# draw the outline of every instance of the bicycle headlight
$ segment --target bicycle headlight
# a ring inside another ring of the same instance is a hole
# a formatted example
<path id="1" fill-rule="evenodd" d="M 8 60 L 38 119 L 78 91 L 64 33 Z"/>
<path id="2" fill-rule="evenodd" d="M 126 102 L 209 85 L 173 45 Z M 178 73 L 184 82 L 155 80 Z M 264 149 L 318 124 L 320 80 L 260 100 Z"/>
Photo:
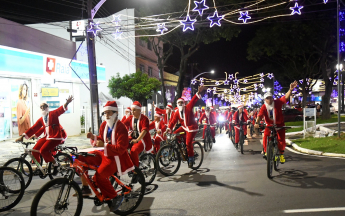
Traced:
<path id="1" fill-rule="evenodd" d="M 224 121 L 224 117 L 223 116 L 219 116 L 218 119 L 221 123 L 222 122 Z"/>

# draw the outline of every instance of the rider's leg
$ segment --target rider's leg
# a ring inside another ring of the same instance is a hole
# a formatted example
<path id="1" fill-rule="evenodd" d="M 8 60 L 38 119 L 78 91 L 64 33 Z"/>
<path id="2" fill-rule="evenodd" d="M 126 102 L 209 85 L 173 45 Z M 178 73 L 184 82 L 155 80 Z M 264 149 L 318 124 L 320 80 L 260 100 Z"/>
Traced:
<path id="1" fill-rule="evenodd" d="M 186 132 L 186 142 L 187 152 L 189 157 L 194 157 L 194 153 L 193 142 L 195 135 L 196 137 L 197 132 Z"/>
<path id="2" fill-rule="evenodd" d="M 238 144 L 239 142 L 239 138 L 240 134 L 239 129 L 237 126 L 234 127 L 235 131 L 235 143 Z"/>
<path id="3" fill-rule="evenodd" d="M 139 142 L 134 144 L 133 145 L 130 152 L 130 156 L 133 163 L 136 167 L 139 167 L 139 154 L 144 150 L 144 146 L 142 141 Z"/>
<path id="4" fill-rule="evenodd" d="M 285 146 L 286 148 L 285 135 L 285 131 L 283 128 L 282 130 L 278 130 L 277 133 L 278 149 L 279 149 L 281 154 L 284 154 Z"/>
<path id="5" fill-rule="evenodd" d="M 42 156 L 46 163 L 51 162 L 55 163 L 54 164 L 54 166 L 56 166 L 58 165 L 56 161 L 54 159 L 51 152 L 57 146 L 61 144 L 61 140 L 46 140 L 46 141 L 42 146 L 40 149 L 40 152 Z"/>
<path id="6" fill-rule="evenodd" d="M 205 132 L 207 127 L 208 126 L 204 125 L 203 132 L 203 137 L 201 138 L 205 139 Z"/>
<path id="7" fill-rule="evenodd" d="M 103 155 L 102 158 L 102 162 L 98 169 L 97 169 L 94 180 L 95 180 L 102 194 L 105 198 L 109 198 L 112 199 L 117 196 L 116 192 L 109 179 L 110 176 L 117 172 L 117 167 L 116 162 L 114 157 L 107 157 Z"/>
<path id="8" fill-rule="evenodd" d="M 216 127 L 212 126 L 210 128 L 212 138 L 214 143 L 215 143 L 215 128 Z"/>
<path id="9" fill-rule="evenodd" d="M 247 135 L 247 126 L 245 125 L 241 126 L 243 127 L 243 131 L 245 136 Z"/>
<path id="10" fill-rule="evenodd" d="M 46 141 L 46 138 L 43 138 L 39 139 L 33 148 L 35 150 L 40 150 L 43 145 Z M 36 152 L 32 152 L 32 154 L 39 163 L 40 163 L 40 154 Z"/>
<path id="11" fill-rule="evenodd" d="M 156 153 L 159 151 L 160 147 L 160 142 L 163 141 L 161 138 L 156 136 L 154 142 L 154 148 Z"/>
<path id="12" fill-rule="evenodd" d="M 263 145 L 264 153 L 268 152 L 266 151 L 267 147 L 267 140 L 270 135 L 270 131 L 269 128 L 265 128 L 263 135 Z"/>

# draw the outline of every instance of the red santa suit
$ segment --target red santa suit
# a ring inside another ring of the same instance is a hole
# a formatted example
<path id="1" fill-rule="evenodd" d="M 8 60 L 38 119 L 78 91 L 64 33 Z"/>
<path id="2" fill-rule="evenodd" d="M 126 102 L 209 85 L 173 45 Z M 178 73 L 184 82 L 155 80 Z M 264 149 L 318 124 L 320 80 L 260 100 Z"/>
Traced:
<path id="1" fill-rule="evenodd" d="M 104 150 L 97 150 L 89 152 L 89 153 L 97 155 L 94 157 L 87 157 L 79 156 L 77 159 L 84 162 L 95 166 L 99 166 L 94 177 L 94 179 L 99 188 L 101 192 L 105 197 L 110 199 L 115 198 L 117 194 L 114 188 L 110 182 L 108 178 L 116 172 L 119 176 L 127 174 L 130 171 L 134 170 L 134 166 L 127 151 L 129 143 L 128 138 L 127 130 L 123 123 L 116 119 L 112 127 L 109 127 L 106 121 L 103 122 L 100 127 L 98 136 L 94 135 L 95 139 L 90 141 L 91 145 L 95 146 L 98 140 L 104 141 Z M 109 110 L 118 111 L 116 101 L 108 101 L 104 107 L 104 111 Z"/>
<path id="2" fill-rule="evenodd" d="M 174 114 L 172 105 L 168 104 L 165 110 L 163 109 L 161 109 L 157 107 L 155 107 L 155 112 L 162 113 L 160 114 L 164 115 L 163 119 L 165 124 L 168 125 L 173 117 Z M 168 109 L 170 109 L 170 114 L 168 114 Z"/>
<path id="3" fill-rule="evenodd" d="M 165 133 L 167 127 L 164 121 L 162 120 L 161 120 L 158 122 L 154 121 L 150 123 L 149 128 L 149 130 L 155 129 L 156 131 L 156 133 L 154 137 L 153 136 L 154 143 L 154 147 L 156 154 L 160 148 L 160 143 L 165 140 L 167 139 L 163 137 L 163 133 Z M 160 117 L 162 117 L 161 113 L 156 112 L 155 115 L 155 116 Z"/>
<path id="4" fill-rule="evenodd" d="M 38 140 L 36 144 L 33 149 L 39 150 L 45 162 L 54 162 L 51 151 L 57 146 L 62 143 L 64 139 L 58 117 L 62 114 L 68 109 L 63 106 L 62 106 L 57 109 L 48 113 L 47 118 L 47 122 L 44 121 L 45 117 L 42 117 L 37 120 L 35 124 L 24 133 L 26 139 L 28 139 L 32 136 L 39 133 L 41 134 L 43 129 L 44 133 L 44 137 Z M 40 162 L 39 152 L 32 152 L 33 155 L 38 162 Z"/>
<path id="5" fill-rule="evenodd" d="M 198 109 L 195 113 L 195 115 L 194 113 L 195 118 L 199 120 L 201 116 L 205 111 L 204 109 Z"/>
<path id="6" fill-rule="evenodd" d="M 234 112 L 232 111 L 231 110 L 228 114 L 227 119 L 229 121 L 228 128 L 231 128 L 231 124 L 233 119 Z"/>
<path id="7" fill-rule="evenodd" d="M 267 126 L 271 126 L 275 124 L 278 128 L 279 127 L 285 126 L 284 119 L 282 111 L 282 107 L 285 103 L 286 105 L 286 100 L 285 96 L 282 97 L 273 101 L 273 110 L 269 110 L 267 109 L 265 104 L 263 105 L 262 106 L 259 112 L 258 116 L 265 119 L 265 122 Z M 283 154 L 286 146 L 285 137 L 285 131 L 286 130 L 282 129 L 277 131 L 277 135 L 278 147 L 281 153 L 282 154 Z M 265 128 L 263 139 L 263 144 L 264 150 L 266 153 L 267 141 L 268 143 L 268 138 L 270 135 L 270 130 L 269 128 Z"/>
<path id="8" fill-rule="evenodd" d="M 240 127 L 239 122 L 246 123 L 248 122 L 248 118 L 247 114 L 243 111 L 242 113 L 239 113 L 239 111 L 236 111 L 233 116 L 233 120 L 231 121 L 236 125 L 234 126 L 235 132 L 235 143 L 237 144 L 239 141 L 240 131 Z M 243 131 L 244 131 L 244 135 L 247 135 L 247 127 L 246 125 L 242 125 Z M 241 107 L 240 105 L 239 108 Z"/>
<path id="9" fill-rule="evenodd" d="M 202 124 L 203 119 L 206 119 L 206 124 L 209 124 L 213 126 L 210 126 L 210 127 L 212 138 L 215 138 L 215 128 L 214 123 L 215 125 L 216 121 L 213 114 L 210 111 L 209 114 L 206 110 L 206 112 L 202 114 L 199 120 L 199 123 Z M 205 139 L 205 133 L 207 126 L 208 125 L 204 125 L 203 134 L 203 139 Z"/>
<path id="10" fill-rule="evenodd" d="M 147 152 L 151 152 L 153 149 L 151 138 L 149 131 L 149 120 L 145 115 L 141 114 L 137 120 L 136 128 L 134 130 L 135 121 L 135 117 L 132 115 L 127 118 L 123 123 L 128 127 L 131 134 L 131 138 L 138 138 L 136 137 L 132 137 L 134 136 L 133 132 L 135 131 L 138 133 L 138 137 L 143 131 L 147 131 L 144 137 L 137 143 L 133 144 L 132 148 L 131 146 L 130 156 L 135 166 L 139 167 L 139 154 L 144 150 Z M 135 101 L 132 106 L 132 108 L 141 109 L 141 104 L 137 101 Z"/>
<path id="11" fill-rule="evenodd" d="M 178 120 L 181 124 L 181 127 L 174 131 L 174 134 L 182 132 L 187 132 L 183 135 L 186 142 L 187 150 L 189 158 L 194 156 L 193 144 L 193 140 L 197 133 L 198 129 L 198 125 L 196 121 L 195 122 L 195 117 L 193 113 L 193 108 L 195 104 L 201 97 L 197 92 L 197 94 L 196 93 L 188 104 L 184 106 L 182 112 L 178 110 L 177 110 L 168 126 L 169 130 L 171 130 L 177 122 Z M 176 102 L 183 101 L 184 103 L 184 99 L 180 98 Z"/>
<path id="12" fill-rule="evenodd" d="M 128 106 L 125 110 L 125 112 L 129 112 L 129 115 L 124 115 L 121 121 L 123 123 L 131 114 L 131 108 L 129 107 Z M 128 129 L 126 125 L 127 130 L 129 130 L 129 127 Z"/>

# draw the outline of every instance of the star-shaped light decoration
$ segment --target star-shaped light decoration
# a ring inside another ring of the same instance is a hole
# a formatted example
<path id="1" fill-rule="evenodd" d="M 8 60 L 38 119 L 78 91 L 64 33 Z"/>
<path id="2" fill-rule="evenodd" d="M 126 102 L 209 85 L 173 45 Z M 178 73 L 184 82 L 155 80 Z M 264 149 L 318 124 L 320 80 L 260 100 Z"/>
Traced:
<path id="1" fill-rule="evenodd" d="M 200 78 L 200 82 L 204 82 L 204 78 Z"/>
<path id="2" fill-rule="evenodd" d="M 120 26 L 119 22 L 121 21 L 120 17 L 121 15 L 122 14 L 119 15 L 115 16 L 117 15 L 113 15 L 113 20 L 111 22 L 115 24 L 115 26 Z"/>
<path id="3" fill-rule="evenodd" d="M 333 85 L 337 85 L 337 81 L 334 80 Z"/>
<path id="4" fill-rule="evenodd" d="M 329 0 L 323 0 L 323 1 L 325 5 L 328 1 Z"/>
<path id="5" fill-rule="evenodd" d="M 221 100 L 224 100 L 224 97 L 222 97 Z"/>
<path id="6" fill-rule="evenodd" d="M 295 6 L 294 7 L 290 7 L 290 10 L 292 10 L 291 15 L 292 15 L 296 14 L 301 15 L 301 11 L 300 10 L 304 7 L 302 6 L 298 6 L 298 4 L 299 3 L 295 2 Z"/>
<path id="7" fill-rule="evenodd" d="M 160 34 L 162 34 L 166 31 L 167 31 L 169 30 L 165 27 L 165 23 L 158 23 L 157 26 L 156 32 L 160 32 Z"/>
<path id="8" fill-rule="evenodd" d="M 207 90 L 207 93 L 210 93 L 212 91 L 209 87 Z"/>
<path id="9" fill-rule="evenodd" d="M 201 86 L 203 86 L 205 84 L 201 82 L 200 85 Z"/>
<path id="10" fill-rule="evenodd" d="M 280 82 L 276 81 L 275 80 L 274 85 L 278 85 L 279 83 Z"/>
<path id="11" fill-rule="evenodd" d="M 203 0 L 199 2 L 195 1 L 194 2 L 196 6 L 193 10 L 194 11 L 198 11 L 199 15 L 202 16 L 204 10 L 206 10 L 210 8 L 206 5 L 205 4 L 205 0 Z"/>
<path id="12" fill-rule="evenodd" d="M 192 81 L 191 79 L 191 84 L 195 85 L 197 82 L 194 78 Z"/>
<path id="13" fill-rule="evenodd" d="M 224 93 L 227 93 L 227 89 L 226 90 L 225 88 Z"/>
<path id="14" fill-rule="evenodd" d="M 215 92 L 217 88 L 215 87 L 213 87 L 213 89 Z"/>
<path id="15" fill-rule="evenodd" d="M 225 102 L 228 102 L 228 100 L 229 99 L 225 98 Z"/>
<path id="16" fill-rule="evenodd" d="M 269 79 L 272 79 L 274 77 L 273 74 L 274 73 L 269 73 L 268 76 Z"/>
<path id="17" fill-rule="evenodd" d="M 264 73 L 260 73 L 260 77 L 264 77 Z"/>
<path id="18" fill-rule="evenodd" d="M 213 15 L 214 16 L 210 16 L 206 18 L 211 21 L 210 26 L 210 28 L 214 26 L 214 25 L 218 25 L 219 27 L 221 26 L 220 21 L 221 20 L 225 17 L 222 15 L 223 16 L 219 16 L 217 10 L 216 10 Z"/>
<path id="19" fill-rule="evenodd" d="M 257 87 L 257 84 L 254 84 L 254 87 Z"/>
<path id="20" fill-rule="evenodd" d="M 251 18 L 248 14 L 248 11 L 244 11 L 246 12 L 240 12 L 240 18 L 239 16 L 238 20 L 242 20 L 244 24 L 245 23 L 246 23 L 248 19 L 252 19 Z"/>
<path id="21" fill-rule="evenodd" d="M 224 85 L 229 85 L 229 80 L 225 80 L 227 81 L 224 81 Z"/>
<path id="22" fill-rule="evenodd" d="M 245 83 L 248 83 L 248 80 L 246 79 L 245 78 L 243 82 Z"/>
<path id="23" fill-rule="evenodd" d="M 220 97 L 220 94 L 218 94 L 217 97 Z"/>
<path id="24" fill-rule="evenodd" d="M 236 89 L 237 87 L 237 85 L 233 85 L 233 88 Z"/>
<path id="25" fill-rule="evenodd" d="M 246 88 L 244 88 L 243 91 L 246 91 Z"/>
<path id="26" fill-rule="evenodd" d="M 256 86 L 254 89 L 255 91 L 259 89 L 257 88 Z"/>
<path id="27" fill-rule="evenodd" d="M 303 79 L 302 79 L 298 81 L 301 82 L 299 83 L 303 84 Z"/>
<path id="28" fill-rule="evenodd" d="M 262 88 L 265 86 L 262 84 L 260 84 L 259 87 Z"/>
<path id="29" fill-rule="evenodd" d="M 234 78 L 233 74 L 230 74 L 229 77 L 230 81 L 231 80 Z"/>
<path id="30" fill-rule="evenodd" d="M 118 29 L 117 28 L 114 34 L 113 32 L 113 37 L 114 35 L 115 40 L 120 39 L 123 32 Z"/>
<path id="31" fill-rule="evenodd" d="M 240 88 L 239 89 L 238 87 L 237 92 L 240 92 Z"/>
<path id="32" fill-rule="evenodd" d="M 183 24 L 183 32 L 184 32 L 189 29 L 193 31 L 194 31 L 194 24 L 196 21 L 196 19 L 192 20 L 191 19 L 189 15 L 187 15 L 186 19 L 179 22 L 182 24 Z"/>
<path id="33" fill-rule="evenodd" d="M 260 82 L 264 82 L 264 78 L 262 78 L 261 77 Z"/>
<path id="34" fill-rule="evenodd" d="M 213 90 L 213 94 L 216 94 L 218 92 L 214 91 Z"/>
<path id="35" fill-rule="evenodd" d="M 239 81 L 236 79 L 234 80 L 234 84 L 238 84 Z"/>
<path id="36" fill-rule="evenodd" d="M 235 91 L 232 89 L 230 89 L 230 92 L 233 93 Z"/>
<path id="37" fill-rule="evenodd" d="M 94 38 L 95 36 L 96 38 L 98 31 L 102 31 L 102 30 L 99 26 L 99 22 L 95 23 L 94 22 L 90 22 L 89 29 L 88 28 L 87 32 L 90 32 L 94 34 Z"/>
<path id="38" fill-rule="evenodd" d="M 221 82 L 217 81 L 216 80 L 215 85 L 220 85 L 220 83 Z"/>

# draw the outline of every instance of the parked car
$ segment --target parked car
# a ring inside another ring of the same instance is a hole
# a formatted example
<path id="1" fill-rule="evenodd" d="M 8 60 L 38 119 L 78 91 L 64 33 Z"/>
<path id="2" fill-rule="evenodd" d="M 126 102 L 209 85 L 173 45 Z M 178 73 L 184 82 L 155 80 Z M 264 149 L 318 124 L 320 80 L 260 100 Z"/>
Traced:
<path id="1" fill-rule="evenodd" d="M 285 122 L 292 121 L 302 121 L 303 119 L 303 112 L 300 111 L 296 109 L 287 109 L 283 111 L 284 120 Z"/>

